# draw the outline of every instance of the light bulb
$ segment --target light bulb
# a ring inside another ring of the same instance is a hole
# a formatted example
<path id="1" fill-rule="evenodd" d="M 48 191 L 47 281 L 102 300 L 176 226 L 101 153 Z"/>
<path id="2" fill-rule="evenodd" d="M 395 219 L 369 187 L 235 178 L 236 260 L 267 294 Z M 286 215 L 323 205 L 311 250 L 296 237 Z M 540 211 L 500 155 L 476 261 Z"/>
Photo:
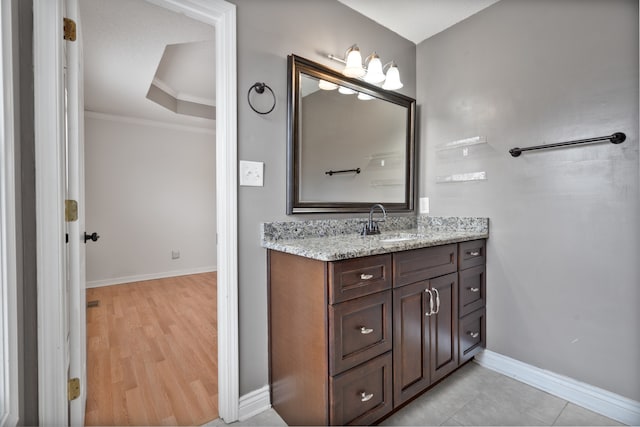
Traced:
<path id="1" fill-rule="evenodd" d="M 388 70 L 387 70 L 385 82 L 383 83 L 382 88 L 386 90 L 394 90 L 402 88 L 404 86 L 400 80 L 399 71 L 396 65 L 392 62 Z"/>
<path id="2" fill-rule="evenodd" d="M 343 94 L 348 95 L 356 93 L 355 91 L 349 88 L 342 86 L 341 85 L 338 89 L 339 93 Z"/>
<path id="3" fill-rule="evenodd" d="M 380 59 L 378 55 L 374 52 L 368 59 L 367 69 L 366 74 L 364 77 L 364 81 L 371 83 L 379 83 L 385 81 L 385 75 L 383 71 L 383 67 Z"/>
<path id="4" fill-rule="evenodd" d="M 338 85 L 335 84 L 327 81 L 325 80 L 320 79 L 318 85 L 319 88 L 323 90 L 334 90 L 338 88 Z"/>
<path id="5" fill-rule="evenodd" d="M 360 92 L 359 94 L 358 92 L 357 98 L 361 100 L 370 100 L 374 98 L 374 97 L 364 93 Z"/>
<path id="6" fill-rule="evenodd" d="M 348 77 L 361 77 L 367 72 L 362 66 L 362 57 L 358 47 L 355 45 L 347 50 L 346 64 L 344 69 L 343 74 Z"/>

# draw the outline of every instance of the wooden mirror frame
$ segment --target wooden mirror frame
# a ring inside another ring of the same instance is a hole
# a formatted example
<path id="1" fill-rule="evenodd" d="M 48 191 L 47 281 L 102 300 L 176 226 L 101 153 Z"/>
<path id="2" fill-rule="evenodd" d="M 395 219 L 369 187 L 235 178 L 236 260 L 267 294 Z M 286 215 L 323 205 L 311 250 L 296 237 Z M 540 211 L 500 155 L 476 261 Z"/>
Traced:
<path id="1" fill-rule="evenodd" d="M 287 205 L 286 214 L 317 213 L 345 213 L 368 212 L 374 203 L 382 203 L 389 212 L 410 212 L 414 210 L 415 200 L 416 159 L 415 150 L 415 117 L 416 101 L 407 96 L 386 90 L 358 79 L 346 77 L 340 73 L 310 60 L 294 55 L 288 55 L 287 108 Z M 300 200 L 300 192 L 298 176 L 300 176 L 299 151 L 300 144 L 299 137 L 299 98 L 300 78 L 301 74 L 351 88 L 379 99 L 399 105 L 407 109 L 405 184 L 405 194 L 404 201 L 400 203 L 386 203 L 380 200 L 373 200 L 369 202 L 304 202 Z"/>

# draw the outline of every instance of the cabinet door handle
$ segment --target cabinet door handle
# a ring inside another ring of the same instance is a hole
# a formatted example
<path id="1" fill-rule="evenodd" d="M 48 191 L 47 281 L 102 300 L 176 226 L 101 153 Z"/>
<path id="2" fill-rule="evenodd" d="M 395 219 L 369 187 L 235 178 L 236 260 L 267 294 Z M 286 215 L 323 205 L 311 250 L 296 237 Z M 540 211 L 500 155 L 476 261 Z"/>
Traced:
<path id="1" fill-rule="evenodd" d="M 471 336 L 473 338 L 477 338 L 479 336 L 479 332 L 474 332 L 468 331 L 467 334 Z"/>
<path id="2" fill-rule="evenodd" d="M 360 327 L 360 333 L 364 335 L 369 334 L 373 332 L 373 329 L 371 328 L 366 328 L 365 326 L 361 326 L 363 327 Z"/>
<path id="3" fill-rule="evenodd" d="M 436 314 L 439 313 L 440 306 L 440 302 L 439 291 L 436 289 L 438 288 L 434 288 L 432 289 L 436 296 L 436 311 L 432 314 Z"/>
<path id="4" fill-rule="evenodd" d="M 363 280 L 369 280 L 373 278 L 374 276 L 371 274 L 366 274 L 362 273 L 361 275 L 360 273 L 360 279 Z"/>
<path id="5" fill-rule="evenodd" d="M 470 290 L 468 291 L 475 292 L 473 293 L 479 292 L 480 288 L 472 287 L 468 288 Z"/>
<path id="6" fill-rule="evenodd" d="M 474 250 L 476 251 L 469 251 L 468 250 L 467 255 L 474 256 L 472 257 L 478 256 L 480 255 L 480 251 Z"/>
<path id="7" fill-rule="evenodd" d="M 366 402 L 372 399 L 374 395 L 375 394 L 371 393 L 368 394 L 364 391 L 360 393 L 360 397 L 362 402 Z"/>
<path id="8" fill-rule="evenodd" d="M 429 294 L 429 312 L 424 314 L 427 316 L 432 316 L 430 315 L 434 314 L 433 307 L 434 309 L 433 295 L 430 289 L 425 289 L 425 292 Z"/>

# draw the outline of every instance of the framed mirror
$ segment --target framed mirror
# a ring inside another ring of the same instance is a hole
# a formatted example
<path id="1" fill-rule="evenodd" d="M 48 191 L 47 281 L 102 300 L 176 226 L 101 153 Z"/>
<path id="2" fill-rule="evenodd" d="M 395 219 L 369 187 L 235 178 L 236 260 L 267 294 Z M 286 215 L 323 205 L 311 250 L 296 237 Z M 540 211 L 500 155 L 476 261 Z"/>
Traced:
<path id="1" fill-rule="evenodd" d="M 382 203 L 388 211 L 405 212 L 414 210 L 415 164 L 415 100 L 357 79 L 346 77 L 338 72 L 296 55 L 289 55 L 288 60 L 288 129 L 287 170 L 287 214 L 335 212 L 368 212 L 373 203 Z"/>

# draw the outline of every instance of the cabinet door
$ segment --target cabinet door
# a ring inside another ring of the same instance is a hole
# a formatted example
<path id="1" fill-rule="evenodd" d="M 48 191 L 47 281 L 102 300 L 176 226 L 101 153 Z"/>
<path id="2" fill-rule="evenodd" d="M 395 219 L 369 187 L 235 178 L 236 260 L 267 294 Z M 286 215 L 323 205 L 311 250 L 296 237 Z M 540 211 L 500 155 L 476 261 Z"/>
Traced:
<path id="1" fill-rule="evenodd" d="M 453 273 L 430 280 L 430 286 L 433 296 L 437 300 L 436 309 L 437 313 L 430 316 L 430 342 L 431 382 L 435 382 L 447 375 L 458 367 L 458 288 L 457 273 Z"/>
<path id="2" fill-rule="evenodd" d="M 394 278 L 393 287 L 398 287 L 447 274 L 457 271 L 457 256 L 458 250 L 456 244 L 450 244 L 401 252 L 393 254 L 393 272 Z"/>
<path id="3" fill-rule="evenodd" d="M 462 317 L 485 306 L 486 282 L 485 265 L 474 267 L 459 272 L 459 316 Z"/>
<path id="4" fill-rule="evenodd" d="M 485 309 L 482 308 L 460 319 L 459 333 L 460 349 L 459 359 L 460 365 L 470 359 L 484 348 L 486 347 L 486 328 Z"/>
<path id="5" fill-rule="evenodd" d="M 333 304 L 345 301 L 391 288 L 392 276 L 392 258 L 390 254 L 386 254 L 333 262 L 329 262 L 329 302 Z"/>
<path id="6" fill-rule="evenodd" d="M 329 375 L 336 375 L 392 349 L 392 325 L 391 310 L 392 298 L 391 291 L 388 290 L 334 305 L 329 307 Z"/>
<path id="7" fill-rule="evenodd" d="M 430 382 L 429 345 L 429 321 L 430 317 L 426 315 L 429 311 L 429 295 L 426 291 L 429 287 L 429 281 L 423 281 L 402 287 L 394 289 L 393 304 L 393 316 L 394 320 L 393 345 L 394 397 L 394 407 L 398 406 L 429 386 Z"/>
<path id="8" fill-rule="evenodd" d="M 386 353 L 330 379 L 330 425 L 370 425 L 393 410 L 392 393 L 392 375 L 391 371 L 392 359 L 391 351 Z"/>

